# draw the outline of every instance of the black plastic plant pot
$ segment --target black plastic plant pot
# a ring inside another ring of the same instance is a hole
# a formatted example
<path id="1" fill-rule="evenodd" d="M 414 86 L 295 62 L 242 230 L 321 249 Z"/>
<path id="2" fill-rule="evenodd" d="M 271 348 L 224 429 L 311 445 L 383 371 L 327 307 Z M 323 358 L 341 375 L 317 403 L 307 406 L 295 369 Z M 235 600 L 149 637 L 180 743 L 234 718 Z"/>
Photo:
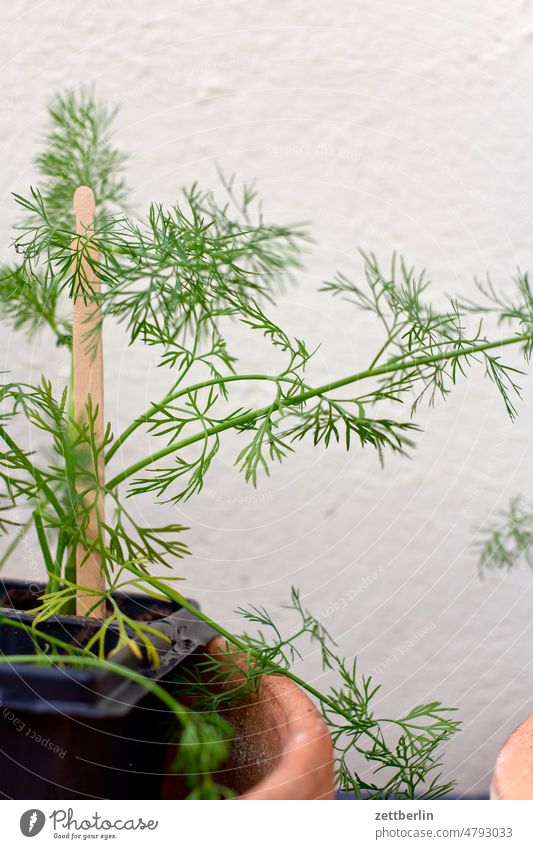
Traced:
<path id="1" fill-rule="evenodd" d="M 175 738 L 176 729 L 172 714 L 145 686 L 105 669 L 78 669 L 64 665 L 49 666 L 0 662 L 0 797 L 19 799 L 91 798 L 112 799 L 159 799 L 169 747 Z M 115 600 L 130 618 L 146 621 L 163 635 L 158 650 L 161 659 L 158 668 L 151 667 L 125 647 L 112 655 L 112 660 L 137 671 L 167 689 L 172 688 L 172 676 L 179 664 L 201 649 L 213 635 L 212 629 L 184 608 L 141 595 L 116 593 Z M 17 581 L 0 581 L 0 614 L 31 626 L 33 616 L 26 612 L 36 607 L 44 586 Z M 83 645 L 99 625 L 96 621 L 72 616 L 58 616 L 39 623 L 39 631 L 73 645 Z M 5 621 L 0 624 L 0 657 L 35 654 L 36 636 Z M 111 651 L 118 637 L 111 626 L 107 635 L 106 651 Z"/>

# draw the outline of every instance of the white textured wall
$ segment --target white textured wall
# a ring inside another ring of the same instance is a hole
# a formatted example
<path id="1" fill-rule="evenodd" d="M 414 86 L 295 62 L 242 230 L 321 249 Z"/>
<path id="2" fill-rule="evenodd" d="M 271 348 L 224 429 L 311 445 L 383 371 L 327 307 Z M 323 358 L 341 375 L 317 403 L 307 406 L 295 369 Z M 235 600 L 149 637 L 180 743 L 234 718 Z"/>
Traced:
<path id="1" fill-rule="evenodd" d="M 2 16 L 1 147 L 1 227 L 5 242 L 13 215 L 9 191 L 25 189 L 33 177 L 30 165 L 51 93 L 68 85 L 94 80 L 101 95 L 123 104 L 116 136 L 134 154 L 129 174 L 140 206 L 153 198 L 171 202 L 182 183 L 215 181 L 214 162 L 246 179 L 256 178 L 271 219 L 312 219 L 317 243 L 298 288 L 282 299 L 287 326 L 313 343 L 323 341 L 316 377 L 346 373 L 369 353 L 363 318 L 316 292 L 322 279 L 337 269 L 355 271 L 357 244 L 376 251 L 384 259 L 397 247 L 430 272 L 437 292 L 471 293 L 473 275 L 490 269 L 503 286 L 517 267 L 531 265 L 532 177 L 531 67 L 533 52 L 531 4 L 524 2 L 463 2 L 399 4 L 382 0 L 339 0 L 331 5 L 313 0 L 184 3 L 111 0 L 18 2 Z M 525 570 L 479 579 L 470 545 L 474 528 L 505 504 L 509 495 L 531 486 L 531 401 L 527 390 L 519 421 L 511 426 L 493 389 L 477 372 L 460 386 L 451 400 L 418 417 L 425 429 L 412 460 L 389 460 L 382 472 L 370 452 L 315 451 L 307 444 L 255 492 L 233 471 L 234 444 L 215 466 L 207 492 L 175 512 L 190 526 L 194 556 L 182 565 L 191 594 L 233 627 L 232 609 L 251 600 L 275 609 L 287 597 L 291 582 L 301 586 L 307 603 L 323 616 L 346 654 L 358 653 L 362 671 L 377 671 L 385 689 L 383 711 L 393 712 L 434 696 L 460 708 L 465 728 L 448 753 L 446 766 L 464 792 L 486 790 L 497 747 L 515 724 L 533 710 L 531 655 L 531 577 Z M 108 416 L 121 423 L 161 392 L 165 376 L 148 363 L 143 351 L 126 351 L 120 335 L 107 329 Z M 45 336 L 33 345 L 8 342 L 7 365 L 20 377 L 66 373 Z M 256 343 L 242 337 L 243 356 L 257 359 Z M 306 658 L 306 674 L 317 675 L 316 658 Z"/>

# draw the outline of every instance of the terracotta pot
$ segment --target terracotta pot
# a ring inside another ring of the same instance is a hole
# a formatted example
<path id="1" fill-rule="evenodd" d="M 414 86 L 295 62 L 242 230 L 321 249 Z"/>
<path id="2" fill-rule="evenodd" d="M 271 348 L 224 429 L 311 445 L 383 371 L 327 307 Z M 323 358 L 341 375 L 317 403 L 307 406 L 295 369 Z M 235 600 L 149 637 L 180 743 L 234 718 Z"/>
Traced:
<path id="1" fill-rule="evenodd" d="M 241 800 L 283 800 L 332 799 L 334 795 L 334 778 L 332 742 L 323 718 L 313 703 L 297 685 L 282 676 L 264 676 L 261 681 L 259 692 L 244 703 L 224 711 L 224 717 L 233 725 L 235 732 L 231 757 L 217 775 L 218 781 L 238 793 Z M 185 793 L 182 778 L 168 771 L 163 786 L 163 798 L 170 799 L 184 798 Z M 218 637 L 207 645 L 207 653 L 220 656 L 225 644 Z M 174 759 L 174 752 L 168 762 Z"/>
<path id="2" fill-rule="evenodd" d="M 522 722 L 506 741 L 497 758 L 491 785 L 490 798 L 496 800 L 533 800 L 533 716 Z"/>

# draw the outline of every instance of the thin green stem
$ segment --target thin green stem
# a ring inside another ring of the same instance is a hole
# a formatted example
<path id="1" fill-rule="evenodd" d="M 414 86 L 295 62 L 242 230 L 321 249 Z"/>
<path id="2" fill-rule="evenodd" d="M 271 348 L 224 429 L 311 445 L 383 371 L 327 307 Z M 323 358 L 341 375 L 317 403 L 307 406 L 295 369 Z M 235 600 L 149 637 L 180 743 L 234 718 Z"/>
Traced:
<path id="1" fill-rule="evenodd" d="M 67 655 L 74 654 L 91 657 L 95 656 L 84 647 L 66 643 L 66 642 L 42 631 L 33 625 L 30 626 L 24 623 L 0 614 L 0 624 L 16 628 L 23 631 L 28 634 L 33 638 L 42 639 L 53 646 L 64 649 Z"/>
<path id="2" fill-rule="evenodd" d="M 192 444 L 226 430 L 249 424 L 271 412 L 282 407 L 298 405 L 308 400 L 362 380 L 448 360 L 452 361 L 462 357 L 474 355 L 485 351 L 525 342 L 531 342 L 533 334 L 522 334 L 496 342 L 489 341 L 433 355 L 424 356 L 408 361 L 388 363 L 356 373 L 318 387 L 309 389 L 297 395 L 285 397 L 273 405 L 271 404 L 239 415 L 190 436 L 178 442 L 173 443 L 131 465 L 113 478 L 107 485 L 107 489 L 113 489 L 125 480 L 151 464 Z M 222 379 L 214 381 L 219 383 Z"/>
<path id="3" fill-rule="evenodd" d="M 64 530 L 60 528 L 58 535 L 56 550 L 54 576 L 50 575 L 48 583 L 47 592 L 56 591 L 60 589 L 62 570 L 62 565 L 63 557 L 66 545 L 66 538 Z"/>
<path id="4" fill-rule="evenodd" d="M 350 722 L 354 719 L 347 713 L 343 713 L 335 702 L 296 674 L 270 660 L 263 658 L 260 653 L 244 643 L 236 635 L 231 633 L 200 610 L 172 588 L 156 578 L 147 575 L 130 566 L 130 571 L 165 595 L 172 601 L 180 605 L 211 627 L 231 645 L 257 660 L 269 669 L 271 673 L 282 675 L 300 686 L 317 699 L 321 703 L 333 711 L 342 715 Z"/>
<path id="5" fill-rule="evenodd" d="M 41 550 L 48 575 L 51 576 L 55 574 L 54 561 L 51 554 L 41 515 L 39 509 L 35 509 L 32 514 L 38 540 Z"/>
<path id="6" fill-rule="evenodd" d="M 5 442 L 17 457 L 19 461 L 23 464 L 32 477 L 36 484 L 43 492 L 47 497 L 59 517 L 63 516 L 63 511 L 59 502 L 53 491 L 44 480 L 40 472 L 31 462 L 24 453 L 11 438 L 3 426 L 0 425 L 0 435 Z"/>
<path id="7" fill-rule="evenodd" d="M 180 720 L 185 725 L 190 719 L 190 711 L 170 695 L 166 690 L 151 679 L 124 666 L 99 658 L 86 655 L 66 656 L 62 654 L 44 654 L 42 655 L 3 655 L 0 659 L 0 663 L 19 664 L 29 664 L 36 665 L 41 662 L 49 666 L 56 664 L 63 664 L 76 667 L 106 669 L 141 685 L 161 700 Z M 44 639 L 48 639 L 48 635 L 43 635 Z"/>
<path id="8" fill-rule="evenodd" d="M 76 585 L 77 574 L 76 563 L 76 543 L 70 543 L 68 547 L 64 573 L 66 584 Z M 62 609 L 62 613 L 66 615 L 75 614 L 75 598 L 69 598 L 64 601 Z"/>
<path id="9" fill-rule="evenodd" d="M 151 416 L 161 410 L 168 404 L 186 395 L 212 386 L 241 381 L 264 381 L 277 383 L 282 382 L 296 384 L 295 380 L 291 378 L 262 374 L 245 374 L 241 375 L 230 375 L 208 379 L 168 394 L 158 403 L 152 404 L 145 413 L 135 419 L 113 442 L 105 456 L 106 465 L 121 446 L 138 427 L 150 420 Z"/>
<path id="10" fill-rule="evenodd" d="M 370 364 L 369 369 L 373 369 L 377 364 L 388 347 L 395 341 L 396 337 L 395 330 L 395 325 L 389 330 L 388 325 L 382 317 L 387 333 L 387 337 L 385 341 L 376 354 Z M 381 316 L 381 313 L 378 314 Z"/>

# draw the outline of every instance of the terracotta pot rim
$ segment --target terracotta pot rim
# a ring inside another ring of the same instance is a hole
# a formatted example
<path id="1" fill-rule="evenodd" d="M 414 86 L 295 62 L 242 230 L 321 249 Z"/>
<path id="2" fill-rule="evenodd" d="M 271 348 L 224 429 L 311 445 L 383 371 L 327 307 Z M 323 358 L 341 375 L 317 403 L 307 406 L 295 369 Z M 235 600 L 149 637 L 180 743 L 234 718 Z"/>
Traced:
<path id="1" fill-rule="evenodd" d="M 500 751 L 497 758 L 490 788 L 490 798 L 494 800 L 533 800 L 533 716 L 530 716 L 519 725 L 507 739 Z"/>
<path id="2" fill-rule="evenodd" d="M 269 729 L 269 734 L 277 734 L 279 738 L 279 750 L 276 764 L 267 775 L 247 791 L 239 796 L 240 800 L 309 799 L 332 799 L 334 795 L 334 781 L 332 741 L 323 717 L 308 696 L 297 684 L 281 675 L 267 675 L 262 678 L 255 704 L 265 710 L 273 710 L 279 715 L 280 723 L 276 729 Z M 217 636 L 208 644 L 207 651 L 210 655 L 226 651 L 226 642 Z"/>
<path id="3" fill-rule="evenodd" d="M 266 800 L 322 800 L 333 799 L 335 789 L 332 740 L 322 715 L 307 695 L 297 684 L 281 675 L 266 675 L 261 678 L 257 694 L 242 704 L 227 708 L 227 717 L 235 728 L 235 740 L 231 758 L 220 773 L 220 782 L 234 788 L 239 794 L 236 799 L 247 801 Z M 163 789 L 163 798 L 181 798 L 178 778 L 167 773 Z M 206 654 L 227 657 L 227 641 L 215 636 L 206 647 Z M 239 659 L 239 652 L 232 654 L 232 664 Z"/>

